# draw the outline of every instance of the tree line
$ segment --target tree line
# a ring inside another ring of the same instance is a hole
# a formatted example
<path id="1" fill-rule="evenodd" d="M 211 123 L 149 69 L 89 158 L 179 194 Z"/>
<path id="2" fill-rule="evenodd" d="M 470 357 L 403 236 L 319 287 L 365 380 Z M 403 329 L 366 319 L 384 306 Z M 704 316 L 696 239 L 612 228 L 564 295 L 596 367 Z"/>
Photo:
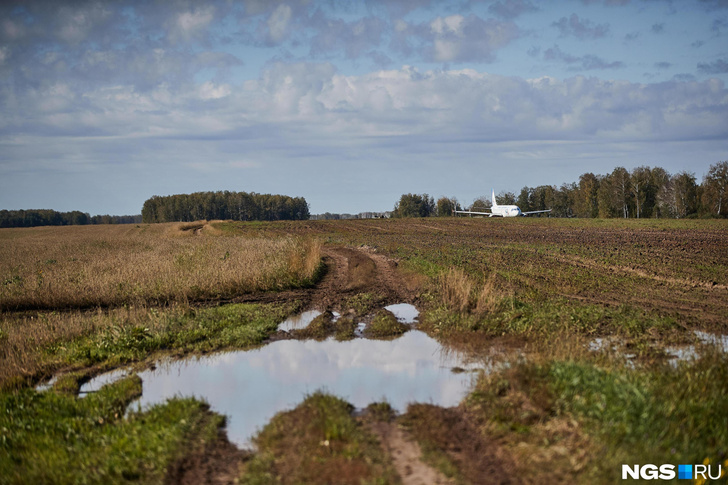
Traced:
<path id="1" fill-rule="evenodd" d="M 90 216 L 90 214 L 79 211 L 61 212 L 48 209 L 42 209 L 40 210 L 0 210 L 0 228 L 21 227 L 52 226 L 75 225 L 104 224 L 123 224 L 142 223 L 142 215 L 125 215 L 121 216 L 103 215 Z"/>
<path id="2" fill-rule="evenodd" d="M 728 217 L 728 160 L 713 164 L 699 185 L 694 173 L 683 171 L 672 175 L 660 167 L 641 166 L 629 171 L 622 167 L 615 168 L 611 173 L 603 175 L 585 173 L 580 176 L 578 182 L 566 183 L 559 187 L 547 185 L 535 187 L 523 187 L 518 195 L 511 192 L 500 193 L 497 198 L 498 204 L 516 204 L 524 211 L 552 209 L 551 217 L 615 218 L 681 218 L 704 217 Z M 394 208 L 393 217 L 452 216 L 452 211 L 462 209 L 456 198 L 442 197 L 435 202 L 428 194 L 404 194 Z M 482 211 L 492 204 L 482 196 L 465 210 Z"/>
<path id="3" fill-rule="evenodd" d="M 242 221 L 307 220 L 310 216 L 308 204 L 302 196 L 294 198 L 289 196 L 240 192 L 219 191 L 215 192 L 200 192 L 189 194 L 182 194 L 167 196 L 154 196 L 144 202 L 142 210 L 142 219 L 145 223 L 168 222 L 189 222 L 197 220 L 229 219 Z"/>

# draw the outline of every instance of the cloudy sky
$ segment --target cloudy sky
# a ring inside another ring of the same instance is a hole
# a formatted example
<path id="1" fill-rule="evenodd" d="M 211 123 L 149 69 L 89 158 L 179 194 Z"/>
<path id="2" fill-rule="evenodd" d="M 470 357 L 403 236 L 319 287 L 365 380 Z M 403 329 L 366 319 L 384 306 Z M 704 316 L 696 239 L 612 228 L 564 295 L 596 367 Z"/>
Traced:
<path id="1" fill-rule="evenodd" d="M 479 0 L 327 0 L 165 1 L 47 1 L 3 2 L 0 8 L 0 209 L 48 208 L 112 214 L 136 214 L 149 196 L 212 190 L 276 193 L 306 197 L 313 213 L 389 210 L 404 192 L 454 196 L 467 205 L 490 190 L 518 192 L 521 187 L 573 182 L 584 172 L 607 173 L 615 167 L 662 166 L 672 173 L 688 169 L 701 181 L 709 166 L 728 157 L 728 0 L 575 0 L 571 1 Z"/>

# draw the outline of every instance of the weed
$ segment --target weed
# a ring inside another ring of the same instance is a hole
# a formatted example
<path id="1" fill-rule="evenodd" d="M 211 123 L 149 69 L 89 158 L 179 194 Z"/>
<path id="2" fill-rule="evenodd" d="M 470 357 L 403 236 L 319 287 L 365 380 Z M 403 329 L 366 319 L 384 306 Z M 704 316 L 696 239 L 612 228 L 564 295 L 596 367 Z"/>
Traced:
<path id="1" fill-rule="evenodd" d="M 399 479 L 376 439 L 358 422 L 352 417 L 353 406 L 338 398 L 317 391 L 308 397 L 293 410 L 277 414 L 254 439 L 259 452 L 246 466 L 240 481 L 244 484 L 279 483 L 284 484 L 304 483 L 317 484 L 335 483 L 344 485 L 366 483 L 400 483 Z"/>
<path id="2" fill-rule="evenodd" d="M 8 393 L 0 393 L 0 406 L 4 411 L 0 416 L 0 480 L 4 483 L 115 483 L 132 480 L 144 483 L 161 483 L 171 461 L 187 452 L 183 444 L 192 436 L 202 435 L 209 439 L 203 432 L 208 422 L 215 422 L 215 431 L 223 422 L 221 417 L 210 414 L 206 405 L 192 399 L 172 399 L 166 404 L 141 413 L 124 414 L 127 404 L 141 393 L 141 380 L 134 376 L 104 387 L 98 392 L 81 399 L 52 391 L 39 393 L 31 389 Z"/>
<path id="3" fill-rule="evenodd" d="M 319 341 L 324 340 L 333 334 L 336 330 L 333 320 L 334 317 L 332 312 L 326 311 L 312 320 L 307 327 L 300 329 L 295 329 L 290 332 L 295 338 L 308 339 L 313 339 Z"/>
<path id="4" fill-rule="evenodd" d="M 166 351 L 185 352 L 202 352 L 230 348 L 249 348 L 257 346 L 277 330 L 277 324 L 287 316 L 300 310 L 300 302 L 282 305 L 266 304 L 230 304 L 217 307 L 194 309 L 187 306 L 173 306 L 162 310 L 141 307 L 113 309 L 108 311 L 31 314 L 6 321 L 7 335 L 0 342 L 0 385 L 15 387 L 19 376 L 33 380 L 50 374 L 55 369 L 69 366 L 77 368 L 87 366 L 113 367 L 145 359 L 155 352 Z"/>
<path id="5" fill-rule="evenodd" d="M 569 360 L 541 358 L 539 362 L 521 361 L 507 369 L 491 375 L 482 375 L 475 389 L 466 400 L 466 406 L 470 413 L 486 424 L 491 434 L 502 437 L 514 446 L 529 443 L 527 449 L 550 463 L 543 463 L 543 467 L 571 476 L 575 473 L 591 483 L 612 483 L 619 480 L 622 463 L 663 463 L 668 459 L 675 463 L 701 463 L 706 456 L 713 460 L 723 459 L 728 438 L 728 427 L 718 424 L 728 422 L 728 356 L 724 353 L 709 353 L 693 363 L 682 363 L 676 367 L 659 365 L 641 369 L 632 369 L 613 364 L 604 366 L 583 357 L 577 360 Z M 546 453 L 538 443 L 559 440 L 571 445 L 572 460 Z M 600 443 L 602 450 L 598 455 L 577 452 L 589 446 L 589 442 Z M 581 425 L 564 425 L 573 421 Z"/>
<path id="6" fill-rule="evenodd" d="M 364 409 L 364 415 L 369 419 L 374 421 L 387 422 L 393 421 L 396 416 L 396 412 L 386 400 L 381 402 L 371 403 Z"/>
<path id="7" fill-rule="evenodd" d="M 343 304 L 343 308 L 349 308 L 354 310 L 356 315 L 361 317 L 366 315 L 383 305 L 384 299 L 381 295 L 374 293 L 366 293 L 359 293 L 351 297 L 347 298 Z"/>
<path id="8" fill-rule="evenodd" d="M 397 337 L 410 330 L 409 326 L 398 321 L 393 313 L 382 308 L 375 316 L 371 323 L 365 328 L 365 335 L 370 338 L 383 339 Z"/>

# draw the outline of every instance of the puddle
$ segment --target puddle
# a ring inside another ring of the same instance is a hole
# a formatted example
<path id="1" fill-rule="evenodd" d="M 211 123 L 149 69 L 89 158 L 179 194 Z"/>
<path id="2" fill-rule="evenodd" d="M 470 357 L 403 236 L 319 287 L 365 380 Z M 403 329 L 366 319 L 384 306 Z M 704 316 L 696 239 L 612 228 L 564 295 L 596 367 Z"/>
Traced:
<path id="1" fill-rule="evenodd" d="M 288 332 L 295 329 L 302 329 L 306 327 L 318 316 L 322 314 L 322 312 L 318 310 L 310 310 L 291 317 L 279 324 L 278 329 L 284 331 Z"/>
<path id="2" fill-rule="evenodd" d="M 126 369 L 118 369 L 98 376 L 92 379 L 88 382 L 82 385 L 79 390 L 79 394 L 83 397 L 89 393 L 97 392 L 99 390 L 105 385 L 115 382 L 129 375 L 131 373 Z"/>
<path id="3" fill-rule="evenodd" d="M 710 344 L 718 346 L 723 352 L 728 352 L 728 335 L 721 335 L 713 334 L 701 331 L 693 331 L 698 338 L 703 344 Z"/>
<path id="4" fill-rule="evenodd" d="M 675 347 L 669 347 L 665 349 L 666 353 L 671 356 L 674 360 L 672 361 L 675 366 L 679 361 L 696 360 L 700 357 L 695 345 L 687 345 L 689 346 Z M 713 345 L 723 352 L 728 352 L 728 335 L 719 335 L 696 330 L 694 333 L 701 343 L 705 345 Z"/>
<path id="5" fill-rule="evenodd" d="M 414 305 L 403 303 L 390 305 L 385 307 L 385 309 L 393 313 L 397 320 L 402 323 L 411 324 L 416 323 L 419 316 L 419 312 Z"/>
<path id="6" fill-rule="evenodd" d="M 227 434 L 230 440 L 240 446 L 250 446 L 249 439 L 278 412 L 295 407 L 308 394 L 321 389 L 343 398 L 358 408 L 386 399 L 396 410 L 403 412 L 409 402 L 421 402 L 447 406 L 456 406 L 469 390 L 476 374 L 452 372 L 452 368 L 472 369 L 486 367 L 467 361 L 461 354 L 443 351 L 441 345 L 420 331 L 410 331 L 398 339 L 390 341 L 359 339 L 346 342 L 285 340 L 273 342 L 257 350 L 222 353 L 179 361 L 165 361 L 157 363 L 157 368 L 139 373 L 143 381 L 143 396 L 131 405 L 132 409 L 163 402 L 174 396 L 195 396 L 205 399 L 215 411 L 228 416 Z M 100 388 L 100 382 L 108 382 L 109 376 L 105 375 L 91 381 L 83 388 L 85 392 Z"/>
<path id="7" fill-rule="evenodd" d="M 664 352 L 670 357 L 672 365 L 677 365 L 678 362 L 698 359 L 700 355 L 695 345 L 685 345 L 683 346 L 673 346 L 665 347 Z M 721 352 L 728 352 L 728 335 L 720 335 L 696 330 L 693 332 L 702 345 L 715 345 Z M 615 343 L 615 338 L 596 338 L 589 342 L 589 350 L 594 351 L 610 350 L 617 351 L 618 347 Z M 623 356 L 628 359 L 634 358 L 636 354 L 630 354 L 624 353 Z"/>
<path id="8" fill-rule="evenodd" d="M 55 376 L 54 376 L 49 380 L 40 384 L 38 384 L 35 388 L 35 390 L 39 392 L 43 392 L 48 390 L 52 388 L 55 384 L 59 376 L 57 375 Z"/>

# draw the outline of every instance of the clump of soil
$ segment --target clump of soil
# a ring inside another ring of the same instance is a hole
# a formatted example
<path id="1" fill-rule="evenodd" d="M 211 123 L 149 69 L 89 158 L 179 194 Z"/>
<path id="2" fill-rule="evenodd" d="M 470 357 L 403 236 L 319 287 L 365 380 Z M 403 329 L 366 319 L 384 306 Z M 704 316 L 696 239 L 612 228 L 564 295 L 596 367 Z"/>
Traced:
<path id="1" fill-rule="evenodd" d="M 393 313 L 382 308 L 375 316 L 372 322 L 367 327 L 364 333 L 367 338 L 383 339 L 400 336 L 411 328 L 409 326 L 398 321 Z"/>
<path id="2" fill-rule="evenodd" d="M 307 398 L 293 410 L 279 413 L 265 426 L 254 440 L 259 450 L 256 456 L 245 465 L 242 483 L 327 484 L 398 483 L 397 477 L 389 457 L 383 452 L 376 439 L 365 427 L 352 416 L 354 406 L 336 397 L 318 392 Z"/>
<path id="3" fill-rule="evenodd" d="M 336 319 L 331 311 L 326 311 L 314 319 L 306 328 L 293 330 L 290 332 L 293 337 L 299 339 L 313 339 L 318 341 L 322 341 L 334 335 L 337 341 L 350 340 L 354 338 L 356 325 L 351 316 L 344 316 Z"/>

